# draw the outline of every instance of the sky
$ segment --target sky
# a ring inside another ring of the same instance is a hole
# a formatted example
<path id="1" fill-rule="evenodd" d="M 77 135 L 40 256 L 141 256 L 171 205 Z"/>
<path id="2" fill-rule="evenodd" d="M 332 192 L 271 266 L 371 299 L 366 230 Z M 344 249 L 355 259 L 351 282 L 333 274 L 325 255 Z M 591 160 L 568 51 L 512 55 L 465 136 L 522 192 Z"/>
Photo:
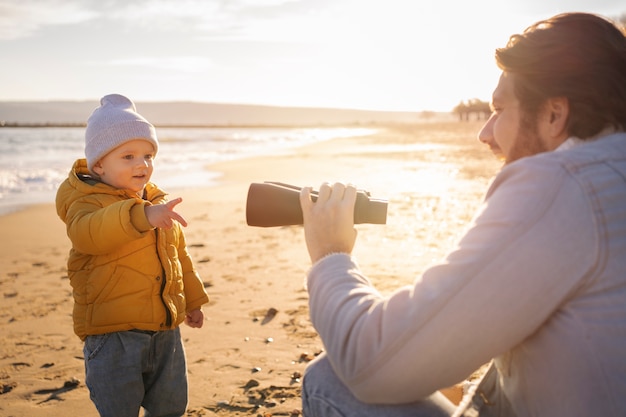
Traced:
<path id="1" fill-rule="evenodd" d="M 488 101 L 500 75 L 494 60 L 494 49 L 505 45 L 510 35 L 521 31 L 535 21 L 566 11 L 588 11 L 616 19 L 626 12 L 626 4 L 621 0 L 436 0 L 425 2 L 417 0 L 19 0 L 0 0 L 0 100 L 94 100 L 113 92 L 125 94 L 135 101 L 180 101 L 401 111 L 449 111 L 462 100 L 476 98 Z"/>

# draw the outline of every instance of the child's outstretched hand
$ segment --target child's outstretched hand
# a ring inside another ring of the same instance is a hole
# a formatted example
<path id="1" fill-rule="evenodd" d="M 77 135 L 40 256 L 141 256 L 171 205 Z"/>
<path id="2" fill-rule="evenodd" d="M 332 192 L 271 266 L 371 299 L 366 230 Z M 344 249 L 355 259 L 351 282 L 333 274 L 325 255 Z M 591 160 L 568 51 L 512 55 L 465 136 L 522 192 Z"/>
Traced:
<path id="1" fill-rule="evenodd" d="M 203 325 L 204 315 L 201 309 L 198 309 L 187 312 L 185 319 L 185 323 L 189 326 L 193 328 L 201 328 Z"/>
<path id="2" fill-rule="evenodd" d="M 179 197 L 165 204 L 147 205 L 145 207 L 145 211 L 148 221 L 153 227 L 169 229 L 173 226 L 173 221 L 176 220 L 183 226 L 187 226 L 187 222 L 181 215 L 174 211 L 174 207 L 183 200 Z"/>

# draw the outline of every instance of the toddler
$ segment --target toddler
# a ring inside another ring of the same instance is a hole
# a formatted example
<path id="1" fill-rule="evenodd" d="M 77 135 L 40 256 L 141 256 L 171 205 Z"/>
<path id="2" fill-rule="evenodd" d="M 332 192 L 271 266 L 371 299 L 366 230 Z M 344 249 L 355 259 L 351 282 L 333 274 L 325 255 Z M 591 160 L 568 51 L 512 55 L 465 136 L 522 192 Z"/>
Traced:
<path id="1" fill-rule="evenodd" d="M 77 159 L 67 178 L 60 186 L 56 198 L 57 213 L 66 225 L 72 245 L 68 261 L 68 271 L 74 299 L 73 319 L 75 332 L 84 342 L 84 356 L 87 384 L 91 398 L 101 416 L 122 417 L 137 417 L 142 406 L 146 416 L 183 416 L 187 405 L 187 379 L 186 362 L 179 326 L 183 322 L 194 328 L 202 328 L 204 317 L 201 306 L 208 302 L 208 295 L 188 253 L 181 225 L 187 226 L 185 219 L 174 210 L 183 199 L 168 200 L 167 194 L 150 181 L 159 144 L 154 126 L 138 113 L 132 101 L 123 95 L 111 94 L 102 98 L 99 105 L 88 119 L 85 138 L 85 159 Z"/>

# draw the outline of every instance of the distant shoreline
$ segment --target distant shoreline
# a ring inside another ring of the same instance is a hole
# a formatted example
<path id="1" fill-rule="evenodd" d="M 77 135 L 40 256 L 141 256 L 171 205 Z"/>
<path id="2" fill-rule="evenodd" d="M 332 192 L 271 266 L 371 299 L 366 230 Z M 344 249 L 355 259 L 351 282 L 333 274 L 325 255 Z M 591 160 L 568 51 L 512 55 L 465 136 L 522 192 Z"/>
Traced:
<path id="1" fill-rule="evenodd" d="M 403 124 L 451 118 L 451 112 L 420 111 L 385 111 L 350 109 L 283 107 L 275 106 L 185 102 L 136 102 L 140 114 L 156 126 L 163 127 L 200 128 L 213 127 L 217 128 L 270 127 L 306 127 L 319 126 L 326 127 L 349 126 L 383 126 L 389 124 Z M 83 101 L 9 102 L 0 100 L 0 126 L 9 127 L 83 127 L 89 116 L 98 105 L 98 101 Z"/>

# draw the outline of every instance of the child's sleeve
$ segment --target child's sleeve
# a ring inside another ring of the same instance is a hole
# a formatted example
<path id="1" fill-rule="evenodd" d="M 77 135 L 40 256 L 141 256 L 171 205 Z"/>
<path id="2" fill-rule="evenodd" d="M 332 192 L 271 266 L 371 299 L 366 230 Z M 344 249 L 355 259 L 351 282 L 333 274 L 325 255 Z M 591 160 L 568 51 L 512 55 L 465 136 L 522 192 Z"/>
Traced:
<path id="1" fill-rule="evenodd" d="M 185 237 L 182 228 L 179 232 L 179 245 L 178 252 L 183 272 L 183 280 L 187 311 L 198 309 L 203 305 L 209 302 L 209 298 L 202 281 L 193 264 L 192 259 L 187 249 Z"/>
<path id="2" fill-rule="evenodd" d="M 104 207 L 94 204 L 93 200 L 76 201 L 68 211 L 67 222 L 67 233 L 72 242 L 74 249 L 83 253 L 96 255 L 108 253 L 116 249 L 121 245 L 140 238 L 153 229 L 147 220 L 144 208 L 146 202 L 140 199 L 128 199 Z"/>

